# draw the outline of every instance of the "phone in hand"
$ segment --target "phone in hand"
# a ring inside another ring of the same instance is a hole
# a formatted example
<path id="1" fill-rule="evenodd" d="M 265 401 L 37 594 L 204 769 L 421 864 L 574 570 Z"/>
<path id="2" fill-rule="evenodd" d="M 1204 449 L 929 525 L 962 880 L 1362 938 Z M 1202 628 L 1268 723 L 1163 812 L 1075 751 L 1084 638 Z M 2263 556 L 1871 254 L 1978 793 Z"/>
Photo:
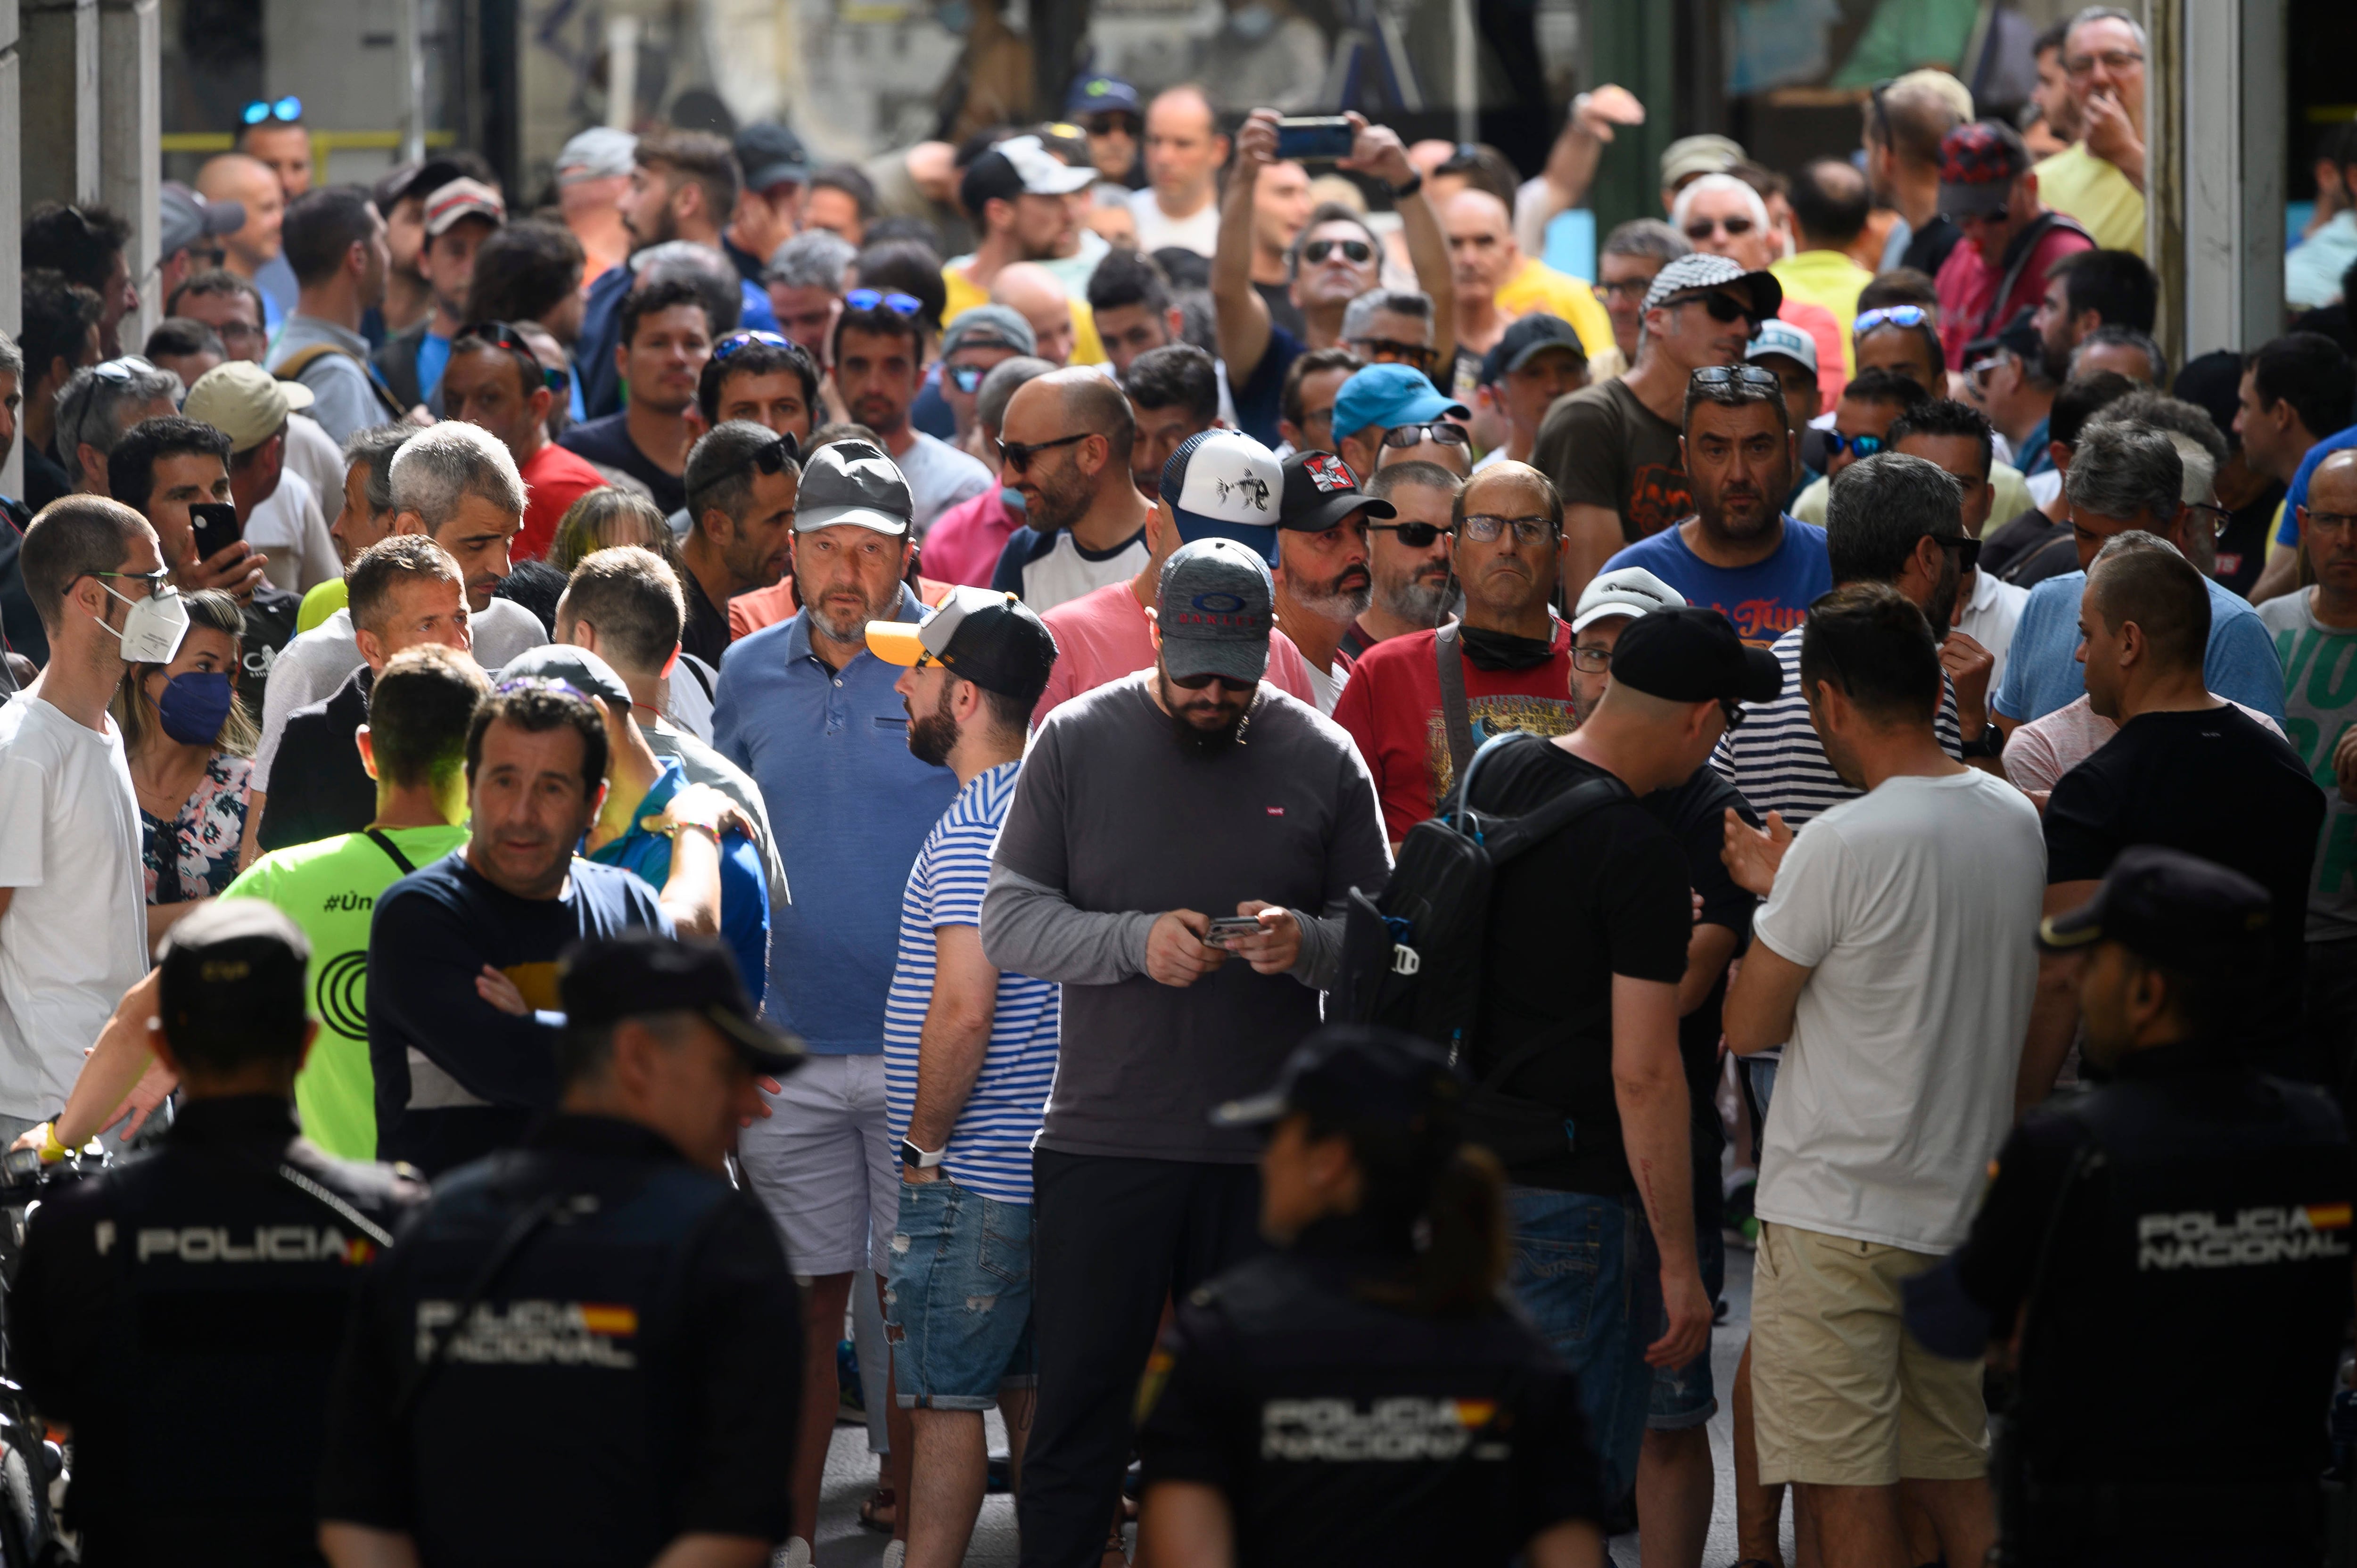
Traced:
<path id="1" fill-rule="evenodd" d="M 242 539 L 242 531 L 233 504 L 220 502 L 197 502 L 189 506 L 194 539 L 194 561 L 200 563 L 209 560 Z"/>
<path id="2" fill-rule="evenodd" d="M 1232 950 L 1237 940 L 1261 934 L 1266 929 L 1255 916 L 1235 916 L 1211 918 L 1204 940 L 1206 945 Z"/>
<path id="3" fill-rule="evenodd" d="M 1330 163 L 1349 157 L 1355 144 L 1355 131 L 1349 118 L 1342 116 L 1286 117 L 1278 121 L 1276 155 L 1280 160 Z"/>

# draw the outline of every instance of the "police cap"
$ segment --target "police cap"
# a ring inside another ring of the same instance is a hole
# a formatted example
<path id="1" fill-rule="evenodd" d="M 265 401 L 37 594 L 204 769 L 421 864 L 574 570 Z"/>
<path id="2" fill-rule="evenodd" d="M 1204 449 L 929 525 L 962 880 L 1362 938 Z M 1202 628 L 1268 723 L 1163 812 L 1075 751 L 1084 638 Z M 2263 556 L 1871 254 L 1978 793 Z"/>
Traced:
<path id="1" fill-rule="evenodd" d="M 1398 1031 L 1365 1025 L 1331 1025 L 1316 1031 L 1290 1056 L 1276 1084 L 1260 1095 L 1222 1104 L 1211 1113 L 1213 1124 L 1224 1127 L 1266 1126 L 1303 1112 L 1322 1122 L 1422 1132 L 1435 1111 L 1457 1106 L 1463 1086 L 1442 1052 L 1429 1043 Z"/>
<path id="2" fill-rule="evenodd" d="M 671 937 L 642 928 L 572 944 L 560 960 L 559 994 L 570 1026 L 590 1028 L 657 1014 L 684 1012 L 703 1017 L 724 1034 L 740 1056 L 755 1069 L 778 1076 L 794 1070 L 805 1060 L 801 1039 L 763 1022 L 747 995 L 731 953 L 718 943 Z"/>
<path id="3" fill-rule="evenodd" d="M 255 1043 L 285 1042 L 287 1052 L 298 1051 L 306 1020 L 306 974 L 311 949 L 301 929 L 275 906 L 259 898 L 241 898 L 209 901 L 178 922 L 167 936 L 159 959 L 160 1015 L 165 1036 L 177 1051 L 205 1060 L 248 1058 Z"/>
<path id="4" fill-rule="evenodd" d="M 2196 977 L 2228 980 L 2255 973 L 2268 962 L 2269 897 L 2261 885 L 2239 872 L 2177 850 L 2156 845 L 2134 845 L 2121 852 L 2091 900 L 2078 908 L 2047 918 L 2040 927 L 2039 943 L 2050 950 L 2069 950 L 2108 940 L 2117 941 L 2148 962 Z"/>

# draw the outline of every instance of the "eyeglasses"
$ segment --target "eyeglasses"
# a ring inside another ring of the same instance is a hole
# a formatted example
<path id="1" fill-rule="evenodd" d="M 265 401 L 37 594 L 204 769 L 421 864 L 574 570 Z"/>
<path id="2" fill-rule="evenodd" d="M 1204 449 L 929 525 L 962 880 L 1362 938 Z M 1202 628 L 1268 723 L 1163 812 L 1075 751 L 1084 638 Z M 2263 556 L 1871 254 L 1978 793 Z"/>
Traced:
<path id="1" fill-rule="evenodd" d="M 1182 677 L 1173 675 L 1166 677 L 1171 685 L 1192 691 L 1200 691 L 1215 684 L 1226 692 L 1240 693 L 1250 693 L 1257 690 L 1258 682 L 1242 682 L 1219 675 L 1207 673 Z"/>
<path id="2" fill-rule="evenodd" d="M 2090 75 L 2098 63 L 2114 74 L 2123 73 L 2131 67 L 2142 64 L 2146 57 L 2140 52 L 2126 50 L 2113 50 L 2095 54 L 2072 57 L 2065 60 L 2064 69 L 2071 77 L 2084 77 Z"/>
<path id="3" fill-rule="evenodd" d="M 1980 539 L 1968 535 L 1959 535 L 1951 537 L 1934 537 L 1932 542 L 1943 547 L 1958 552 L 1959 571 L 1969 571 L 1975 568 L 1981 544 Z"/>
<path id="4" fill-rule="evenodd" d="M 780 433 L 770 442 L 750 451 L 723 469 L 716 478 L 750 467 L 766 475 L 776 476 L 798 457 L 798 442 L 792 435 Z M 792 516 L 790 508 L 787 516 Z"/>
<path id="5" fill-rule="evenodd" d="M 1931 321 L 1930 313 L 1922 306 L 1911 305 L 1901 305 L 1870 310 L 1857 317 L 1853 325 L 1853 338 L 1861 338 L 1882 326 L 1894 326 L 1910 329 L 1922 328 Z"/>
<path id="6" fill-rule="evenodd" d="M 1731 699 L 1721 698 L 1719 702 L 1725 722 L 1725 730 L 1731 733 L 1740 727 L 1748 711 L 1738 703 Z"/>
<path id="7" fill-rule="evenodd" d="M 151 573 L 134 573 L 109 571 L 91 571 L 84 575 L 116 578 L 122 580 L 141 582 L 146 584 L 151 596 L 161 592 L 169 583 L 169 570 L 160 570 Z"/>
<path id="8" fill-rule="evenodd" d="M 1775 373 L 1760 365 L 1743 364 L 1732 366 L 1707 366 L 1695 371 L 1690 377 L 1691 385 L 1706 388 L 1726 386 L 1770 388 L 1781 388 L 1781 382 Z"/>
<path id="9" fill-rule="evenodd" d="M 1448 422 L 1435 422 L 1424 424 L 1412 424 L 1386 429 L 1382 446 L 1400 449 L 1409 449 L 1428 441 L 1440 446 L 1469 446 L 1469 434 L 1464 426 Z"/>
<path id="10" fill-rule="evenodd" d="M 872 311 L 881 307 L 903 317 L 915 317 L 922 313 L 922 303 L 913 296 L 899 291 L 880 291 L 865 287 L 849 290 L 844 296 L 844 304 L 847 309 L 863 312 Z"/>
<path id="11" fill-rule="evenodd" d="M 2347 532 L 2357 534 L 2357 514 L 2320 512 L 2309 510 L 2303 513 L 2304 524 L 2311 533 Z M 2227 524 L 2222 510 L 2218 531 L 2222 533 Z"/>
<path id="12" fill-rule="evenodd" d="M 2222 539 L 2231 523 L 2231 514 L 2223 507 L 2213 503 L 2191 502 L 2187 504 L 2187 510 L 2205 511 L 2212 514 L 2212 530 L 2214 537 Z"/>
<path id="13" fill-rule="evenodd" d="M 1746 215 L 1722 218 L 1697 219 L 1688 221 L 1684 230 L 1689 241 L 1698 243 L 1710 238 L 1715 231 L 1723 231 L 1730 239 L 1748 235 L 1755 226 L 1753 220 Z"/>
<path id="14" fill-rule="evenodd" d="M 257 100 L 247 103 L 240 114 L 243 125 L 255 126 L 273 121 L 282 124 L 292 124 L 300 120 L 304 106 L 297 96 L 288 95 L 275 101 Z"/>
<path id="15" fill-rule="evenodd" d="M 1610 666 L 1610 650 L 1597 648 L 1574 648 L 1572 659 L 1575 669 L 1584 673 L 1596 674 L 1607 672 Z"/>
<path id="16" fill-rule="evenodd" d="M 1556 524 L 1550 518 L 1541 515 L 1509 518 L 1491 514 L 1469 514 L 1463 518 L 1458 527 L 1461 537 L 1478 542 L 1496 542 L 1510 528 L 1516 545 L 1529 545 L 1544 542 L 1554 535 Z"/>
<path id="17" fill-rule="evenodd" d="M 502 321 L 481 321 L 462 327 L 458 338 L 470 338 L 515 354 L 523 368 L 526 392 L 538 382 L 554 392 L 565 392 L 570 385 L 569 374 L 565 370 L 543 367 L 530 341 L 511 324 Z"/>
<path id="18" fill-rule="evenodd" d="M 1339 248 L 1345 259 L 1352 264 L 1364 265 L 1373 258 L 1373 248 L 1367 241 L 1356 239 L 1320 239 L 1305 242 L 1301 253 L 1304 260 L 1312 265 L 1323 263 Z"/>
<path id="19" fill-rule="evenodd" d="M 956 364 L 944 367 L 944 372 L 952 386 L 963 395 L 974 395 L 986 373 L 983 368 L 969 364 Z"/>
<path id="20" fill-rule="evenodd" d="M 1870 456 L 1881 451 L 1887 443 L 1881 435 L 1863 435 L 1846 436 L 1836 430 L 1825 431 L 1825 437 L 1828 457 L 1838 456 L 1846 449 L 1859 458 Z"/>
<path id="21" fill-rule="evenodd" d="M 793 345 L 780 334 L 761 329 L 745 329 L 729 334 L 714 346 L 709 358 L 715 362 L 724 362 L 735 354 L 754 344 L 762 344 L 783 349 L 792 349 Z"/>
<path id="22" fill-rule="evenodd" d="M 1591 284 L 1591 292 L 1598 300 L 1608 305 L 1620 299 L 1632 298 L 1641 300 L 1651 286 L 1652 279 L 1646 278 Z"/>
<path id="23" fill-rule="evenodd" d="M 1390 532 L 1397 534 L 1402 544 L 1409 548 L 1419 550 L 1428 548 L 1448 531 L 1429 523 L 1410 521 L 1394 523 L 1370 522 L 1366 526 L 1369 532 Z"/>
<path id="24" fill-rule="evenodd" d="M 1039 453 L 1053 448 L 1072 445 L 1088 439 L 1093 432 L 1082 432 L 1056 439 L 1031 444 L 1000 441 L 996 445 L 1003 463 L 1006 468 L 1018 475 L 1027 473 L 1033 459 Z"/>
<path id="25" fill-rule="evenodd" d="M 1386 338 L 1362 338 L 1350 340 L 1349 347 L 1361 351 L 1362 358 L 1373 362 L 1406 363 L 1421 369 L 1428 369 L 1434 360 L 1436 351 L 1428 346 Z"/>

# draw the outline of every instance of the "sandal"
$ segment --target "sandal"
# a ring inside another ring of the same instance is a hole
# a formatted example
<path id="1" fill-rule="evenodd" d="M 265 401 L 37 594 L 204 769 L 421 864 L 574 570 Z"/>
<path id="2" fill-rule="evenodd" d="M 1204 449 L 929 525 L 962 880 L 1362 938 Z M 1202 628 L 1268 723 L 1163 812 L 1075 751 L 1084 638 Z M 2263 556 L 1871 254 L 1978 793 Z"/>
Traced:
<path id="1" fill-rule="evenodd" d="M 896 1527 L 897 1499 L 892 1487 L 879 1485 L 858 1509 L 857 1523 L 865 1530 L 888 1535 L 892 1534 Z"/>

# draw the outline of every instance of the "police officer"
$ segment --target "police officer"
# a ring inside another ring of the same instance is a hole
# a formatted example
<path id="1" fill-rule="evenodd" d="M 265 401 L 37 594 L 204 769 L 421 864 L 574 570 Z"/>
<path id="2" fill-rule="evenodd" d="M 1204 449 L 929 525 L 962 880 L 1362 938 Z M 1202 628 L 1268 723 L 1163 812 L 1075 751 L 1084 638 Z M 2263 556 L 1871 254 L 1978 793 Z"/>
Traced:
<path id="1" fill-rule="evenodd" d="M 284 914 L 259 899 L 210 903 L 174 927 L 160 961 L 157 1019 L 149 1025 L 148 1046 L 180 1078 L 179 1118 L 160 1142 L 51 1197 L 34 1211 L 7 1324 L 23 1380 L 43 1415 L 73 1428 L 76 1455 L 68 1515 L 88 1564 L 169 1563 L 318 1563 L 312 1495 L 336 1346 L 367 1261 L 425 1188 L 391 1167 L 334 1160 L 298 1135 L 292 1083 L 319 1025 L 306 1016 L 307 942 Z"/>
<path id="2" fill-rule="evenodd" d="M 1279 1248 L 1195 1291 L 1150 1360 L 1141 1395 L 1142 1560 L 1201 1568 L 1232 1563 L 1503 1564 L 1523 1553 L 1533 1568 L 1599 1568 L 1599 1477 L 1571 1374 L 1505 1300 L 1502 1179 L 1491 1157 L 1458 1141 L 1459 1084 L 1437 1049 L 1384 1028 L 1338 1025 L 1319 1030 L 1294 1053 L 1275 1090 L 1215 1112 L 1216 1122 L 1269 1129 L 1262 1161 L 1262 1230 Z"/>
<path id="3" fill-rule="evenodd" d="M 2324 1091 L 2259 1075 L 2243 1065 L 2236 1029 L 2254 1012 L 2246 978 L 2266 972 L 2268 895 L 2243 875 L 2170 849 L 2143 845 L 2124 851 L 2089 904 L 2043 923 L 2041 945 L 2087 953 L 2080 986 L 2085 1058 L 2104 1085 L 2035 1110 L 2011 1135 L 1965 1247 L 1909 1289 L 1907 1322 L 1929 1349 L 1976 1358 L 1994 1341 L 2018 1376 L 1998 1460 L 2004 1549 L 2011 1563 L 2093 1565 L 2182 1562 L 2316 1563 L 2325 1410 L 2352 1297 L 2351 1206 L 2357 1186 L 2341 1118 Z"/>
<path id="4" fill-rule="evenodd" d="M 729 1184 L 725 1163 L 741 1122 L 760 1111 L 755 1075 L 781 1076 L 801 1063 L 800 1044 L 759 1021 L 725 948 L 639 930 L 572 947 L 560 964 L 559 1108 L 522 1144 L 448 1174 L 395 1248 L 370 1270 L 337 1379 L 321 1480 L 321 1541 L 336 1568 L 393 1563 L 762 1566 L 793 1523 L 789 1493 L 802 1361 L 795 1282 L 764 1209 Z"/>

